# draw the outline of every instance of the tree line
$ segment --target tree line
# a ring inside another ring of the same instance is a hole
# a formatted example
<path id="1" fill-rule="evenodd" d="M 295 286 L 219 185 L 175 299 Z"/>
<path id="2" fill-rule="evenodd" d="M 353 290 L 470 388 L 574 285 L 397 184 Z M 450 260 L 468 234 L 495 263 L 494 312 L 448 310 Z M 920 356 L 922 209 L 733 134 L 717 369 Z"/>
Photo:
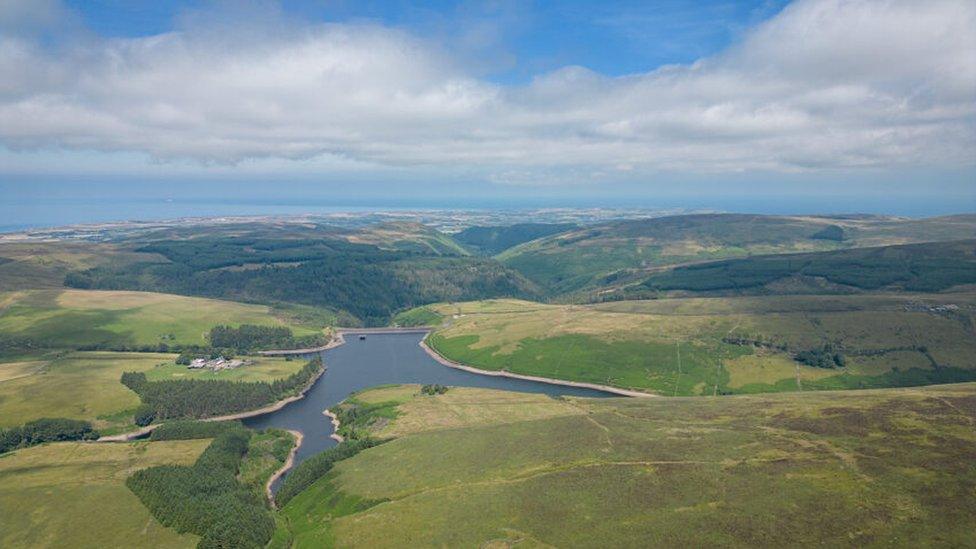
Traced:
<path id="1" fill-rule="evenodd" d="M 277 326 L 266 326 L 243 324 L 236 328 L 224 325 L 219 325 L 212 328 L 207 336 L 212 348 L 219 348 L 232 349 L 238 353 L 245 354 L 261 349 L 291 349 L 323 345 L 326 341 L 325 336 L 321 334 L 312 335 L 303 337 L 295 337 L 289 327 Z"/>
<path id="2" fill-rule="evenodd" d="M 228 431 L 243 428 L 243 424 L 239 420 L 225 421 L 207 421 L 185 420 L 177 420 L 164 423 L 153 430 L 150 439 L 154 441 L 169 440 L 184 440 L 214 438 Z"/>
<path id="3" fill-rule="evenodd" d="M 43 418 L 26 423 L 21 426 L 8 429 L 0 429 L 0 454 L 17 449 L 54 441 L 93 440 L 98 438 L 99 434 L 88 421 L 60 418 Z"/>

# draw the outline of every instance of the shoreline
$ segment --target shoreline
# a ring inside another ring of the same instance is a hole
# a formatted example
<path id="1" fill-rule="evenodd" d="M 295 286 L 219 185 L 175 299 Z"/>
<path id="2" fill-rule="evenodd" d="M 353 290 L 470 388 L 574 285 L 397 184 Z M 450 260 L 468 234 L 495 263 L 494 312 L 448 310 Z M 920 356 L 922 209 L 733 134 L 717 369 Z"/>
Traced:
<path id="1" fill-rule="evenodd" d="M 288 429 L 286 431 L 292 435 L 295 440 L 293 445 L 286 460 L 281 467 L 274 472 L 269 478 L 265 486 L 265 492 L 272 509 L 277 509 L 272 488 L 273 483 L 285 474 L 289 470 L 293 467 L 296 454 L 303 441 L 304 437 L 303 432 Z"/>
<path id="2" fill-rule="evenodd" d="M 323 363 L 322 369 L 306 383 L 305 387 L 297 394 L 275 402 L 262 408 L 225 415 L 199 419 L 198 421 L 214 422 L 244 419 L 264 415 L 275 412 L 296 401 L 301 400 L 318 380 L 327 371 L 327 366 Z M 163 423 L 149 425 L 135 431 L 113 435 L 100 437 L 94 442 L 127 442 L 137 439 L 150 433 Z"/>
<path id="3" fill-rule="evenodd" d="M 409 333 L 429 333 L 433 328 L 422 325 L 421 327 L 401 327 L 351 328 L 335 328 L 334 334 L 331 340 L 326 344 L 318 347 L 297 349 L 278 349 L 259 351 L 257 354 L 261 356 L 274 356 L 303 355 L 320 353 L 340 346 L 345 344 L 344 334 L 350 333 L 357 334 L 375 334 L 379 335 L 386 334 Z"/>
<path id="4" fill-rule="evenodd" d="M 336 414 L 335 414 L 328 409 L 323 410 L 323 415 L 329 417 L 333 426 L 333 431 L 329 436 L 338 443 L 342 443 L 344 441 L 344 437 L 338 434 L 338 429 L 340 426 L 340 422 Z"/>
<path id="5" fill-rule="evenodd" d="M 258 355 L 263 356 L 279 356 L 316 354 L 340 346 L 345 343 L 342 332 L 337 331 L 331 340 L 326 344 L 318 347 L 298 349 L 285 349 L 258 351 Z"/>
<path id="6" fill-rule="evenodd" d="M 587 388 L 628 397 L 645 398 L 656 397 L 659 395 L 586 382 L 579 382 L 519 374 L 503 371 L 486 370 L 462 364 L 451 360 L 441 355 L 427 344 L 427 335 L 418 343 L 423 350 L 436 361 L 445 366 L 462 370 L 477 374 L 498 377 L 504 377 L 572 387 Z"/>

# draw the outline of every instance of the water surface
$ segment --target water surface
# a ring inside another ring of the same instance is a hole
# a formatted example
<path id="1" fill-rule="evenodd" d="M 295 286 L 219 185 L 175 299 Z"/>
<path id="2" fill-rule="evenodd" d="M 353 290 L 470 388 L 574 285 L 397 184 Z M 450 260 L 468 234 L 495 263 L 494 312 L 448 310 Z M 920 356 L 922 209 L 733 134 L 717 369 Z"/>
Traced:
<path id="1" fill-rule="evenodd" d="M 445 366 L 432 359 L 419 345 L 424 333 L 367 334 L 366 340 L 360 340 L 358 333 L 348 332 L 345 336 L 346 344 L 322 353 L 327 370 L 303 398 L 273 413 L 243 420 L 247 426 L 257 429 L 273 427 L 303 432 L 304 440 L 296 455 L 296 465 L 310 456 L 337 444 L 330 436 L 334 432 L 329 418 L 323 415 L 324 410 L 337 404 L 353 392 L 378 385 L 396 383 L 438 384 L 546 394 L 594 397 L 617 396 L 593 389 L 558 385 L 525 380 L 481 375 Z"/>

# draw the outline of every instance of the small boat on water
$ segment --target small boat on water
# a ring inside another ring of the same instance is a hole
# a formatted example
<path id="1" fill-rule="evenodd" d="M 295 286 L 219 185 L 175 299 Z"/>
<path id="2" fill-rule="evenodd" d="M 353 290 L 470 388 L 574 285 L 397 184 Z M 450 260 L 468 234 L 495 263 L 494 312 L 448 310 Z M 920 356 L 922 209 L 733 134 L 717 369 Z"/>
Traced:
<path id="1" fill-rule="evenodd" d="M 366 335 L 359 335 L 359 340 L 361 341 L 366 339 Z"/>

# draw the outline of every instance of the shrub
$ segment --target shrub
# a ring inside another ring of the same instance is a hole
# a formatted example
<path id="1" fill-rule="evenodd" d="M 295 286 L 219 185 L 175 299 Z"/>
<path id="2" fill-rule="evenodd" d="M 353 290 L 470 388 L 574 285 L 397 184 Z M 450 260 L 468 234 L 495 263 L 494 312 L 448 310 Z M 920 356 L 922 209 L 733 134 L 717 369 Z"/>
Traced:
<path id="1" fill-rule="evenodd" d="M 421 393 L 427 395 L 432 395 L 443 394 L 448 391 L 448 387 L 443 385 L 437 384 L 426 384 L 421 387 Z"/>
<path id="2" fill-rule="evenodd" d="M 137 410 L 134 415 L 134 421 L 137 426 L 147 426 L 152 423 L 155 418 L 155 412 L 153 408 L 143 403 Z"/>

